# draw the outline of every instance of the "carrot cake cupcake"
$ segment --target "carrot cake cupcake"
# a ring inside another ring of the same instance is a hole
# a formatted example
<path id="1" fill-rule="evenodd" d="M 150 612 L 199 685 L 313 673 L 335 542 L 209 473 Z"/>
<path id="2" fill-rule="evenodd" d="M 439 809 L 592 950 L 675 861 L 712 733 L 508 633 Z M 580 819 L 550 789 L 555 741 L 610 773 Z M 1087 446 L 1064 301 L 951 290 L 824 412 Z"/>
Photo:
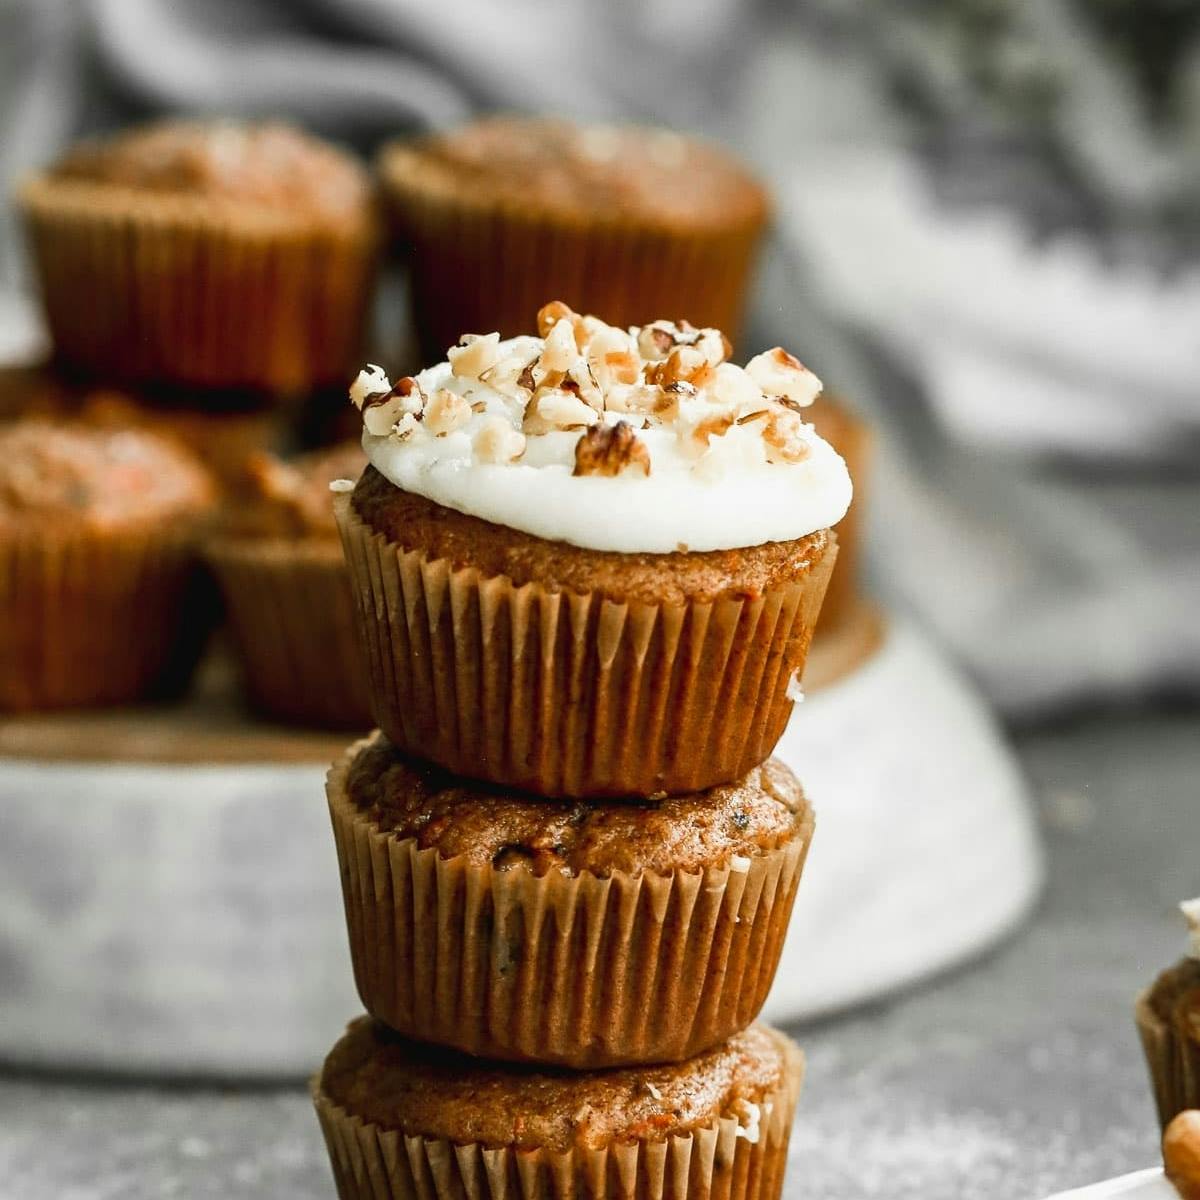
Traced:
<path id="1" fill-rule="evenodd" d="M 525 1198 L 610 1197 L 777 1200 L 782 1190 L 791 1123 L 804 1072 L 801 1052 L 783 1034 L 756 1024 L 717 1048 L 681 1064 L 580 1074 L 547 1068 L 498 1067 L 404 1040 L 365 1017 L 354 1022 L 330 1053 L 312 1089 L 341 1199 L 520 1195 Z"/>
<path id="2" fill-rule="evenodd" d="M 525 331 L 528 316 L 547 295 L 558 295 L 580 310 L 601 313 L 616 325 L 643 324 L 662 313 L 688 313 L 694 322 L 735 333 L 740 327 L 748 281 L 768 216 L 768 200 L 762 184 L 724 150 L 662 129 L 612 125 L 578 125 L 558 119 L 497 116 L 417 140 L 392 142 L 381 154 L 380 172 L 398 238 L 411 252 L 413 310 L 423 348 L 432 359 L 464 329 L 498 330 L 505 338 Z"/>
<path id="3" fill-rule="evenodd" d="M 588 1069 L 640 1062 L 679 1061 L 719 1043 L 756 1018 L 773 980 L 813 829 L 813 812 L 789 768 L 773 758 L 740 781 L 696 794 L 640 803 L 549 800 L 474 785 L 399 753 L 379 736 L 353 747 L 329 774 L 328 795 L 342 876 L 352 958 L 360 997 L 370 1013 L 405 1035 L 491 1058 L 548 1062 Z"/>
<path id="4" fill-rule="evenodd" d="M 1159 1116 L 1164 1129 L 1181 1110 L 1200 1108 L 1200 897 L 1180 905 L 1190 929 L 1189 954 L 1160 975 L 1153 985 L 1138 998 L 1136 1018 L 1152 1079 Z"/>
<path id="5" fill-rule="evenodd" d="M 14 711 L 128 701 L 174 689 L 189 673 L 210 625 L 197 589 L 197 543 L 216 496 L 208 474 L 182 447 L 147 432 L 83 428 L 32 419 L 0 427 L 0 710 Z"/>
<path id="6" fill-rule="evenodd" d="M 0 422 L 34 416 L 114 429 L 131 428 L 147 430 L 177 440 L 194 454 L 225 489 L 242 481 L 247 458 L 255 452 L 270 450 L 285 440 L 286 432 L 282 414 L 270 407 L 247 405 L 241 396 L 215 397 L 208 393 L 149 394 L 127 387 L 103 386 L 75 379 L 50 366 L 0 368 Z"/>
<path id="7" fill-rule="evenodd" d="M 449 361 L 393 384 L 375 367 L 361 372 L 350 393 L 364 415 L 363 443 L 371 465 L 337 509 L 363 630 L 376 721 L 394 745 L 461 774 L 552 796 L 638 796 L 692 792 L 740 778 L 770 755 L 790 714 L 837 547 L 831 527 L 846 513 L 852 488 L 844 462 L 802 417 L 822 385 L 798 360 L 777 347 L 740 367 L 728 362 L 729 344 L 717 330 L 659 320 L 627 331 L 552 303 L 539 311 L 537 336 L 466 335 L 449 352 Z"/>
<path id="8" fill-rule="evenodd" d="M 242 485 L 224 513 L 219 534 L 209 542 L 206 553 L 220 582 L 251 701 L 260 712 L 283 721 L 320 727 L 366 729 L 371 725 L 365 671 L 359 649 L 350 585 L 332 511 L 331 482 L 355 480 L 367 462 L 359 445 L 348 444 L 285 461 L 263 453 L 244 463 Z"/>
<path id="9" fill-rule="evenodd" d="M 166 382 L 213 388 L 246 388 L 288 396 L 343 377 L 362 346 L 376 251 L 375 221 L 367 172 L 354 158 L 313 137 L 283 125 L 169 120 L 80 145 L 24 186 L 18 198 L 27 223 L 48 322 L 57 351 L 68 363 L 109 379 Z"/>

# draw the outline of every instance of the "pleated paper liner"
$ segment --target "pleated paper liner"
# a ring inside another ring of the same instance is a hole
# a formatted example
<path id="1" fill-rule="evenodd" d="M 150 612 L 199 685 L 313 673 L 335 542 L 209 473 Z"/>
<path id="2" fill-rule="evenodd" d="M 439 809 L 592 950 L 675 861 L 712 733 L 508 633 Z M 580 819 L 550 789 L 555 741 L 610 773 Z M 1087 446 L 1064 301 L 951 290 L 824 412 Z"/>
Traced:
<path id="1" fill-rule="evenodd" d="M 754 599 L 658 604 L 612 602 L 601 595 L 550 591 L 534 581 L 517 587 L 509 580 L 401 548 L 364 524 L 345 495 L 337 497 L 334 506 L 354 584 L 376 722 L 397 748 L 463 775 L 554 797 L 643 796 L 694 792 L 738 779 L 770 756 L 791 714 L 790 682 L 800 677 L 836 554 L 835 540 L 803 576 Z"/>
<path id="2" fill-rule="evenodd" d="M 344 228 L 305 222 L 302 218 L 229 210 L 199 200 L 39 178 L 30 181 L 19 194 L 55 350 L 65 362 L 115 381 L 172 383 L 199 387 L 257 389 L 276 396 L 293 396 L 325 383 L 344 380 L 360 356 L 374 276 L 377 238 L 370 221 L 347 220 Z"/>
<path id="3" fill-rule="evenodd" d="M 806 809 L 791 841 L 773 850 L 694 873 L 535 874 L 522 866 L 504 870 L 419 848 L 416 840 L 383 830 L 355 806 L 345 790 L 350 763 L 367 742 L 360 742 L 330 772 L 327 791 L 340 868 L 355 981 L 367 1011 L 406 1037 L 450 1046 L 481 1057 L 545 1062 L 585 1069 L 686 1059 L 719 1043 L 755 1020 L 773 981 L 813 830 L 812 810 Z"/>
<path id="4" fill-rule="evenodd" d="M 381 178 L 399 236 L 411 252 L 412 308 L 426 360 L 439 360 L 464 332 L 500 331 L 506 338 L 527 331 L 540 307 L 553 298 L 619 326 L 642 324 L 661 317 L 686 318 L 696 325 L 720 328 L 734 341 L 742 324 L 748 283 L 766 224 L 766 205 L 750 220 L 744 214 L 703 228 L 615 215 L 602 220 L 485 198 L 474 189 L 433 186 L 411 167 L 407 150 L 386 149 L 380 159 Z"/>
<path id="5" fill-rule="evenodd" d="M 221 585 L 247 690 L 255 709 L 284 722 L 324 728 L 368 729 L 371 725 L 366 674 L 359 644 L 350 582 L 341 549 L 336 541 L 273 539 L 223 539 L 212 542 L 205 550 Z"/>
<path id="6" fill-rule="evenodd" d="M 786 1049 L 786 1082 L 759 1101 L 762 1119 L 756 1137 L 733 1116 L 722 1117 L 707 1126 L 656 1141 L 647 1139 L 613 1143 L 601 1149 L 552 1150 L 543 1148 L 491 1147 L 477 1143 L 460 1144 L 438 1137 L 409 1135 L 365 1121 L 333 1101 L 322 1091 L 319 1079 L 313 1082 L 314 1102 L 331 1160 L 340 1200 L 607 1200 L 778 1200 L 782 1193 L 790 1133 L 803 1075 L 803 1056 L 783 1035 L 776 1035 Z"/>
<path id="7" fill-rule="evenodd" d="M 1184 1030 L 1186 1016 L 1173 1012 L 1173 1020 L 1169 1021 L 1160 1016 L 1152 999 L 1154 988 L 1140 994 L 1135 1009 L 1135 1017 L 1150 1073 L 1158 1115 L 1164 1131 L 1174 1116 L 1183 1110 L 1200 1108 L 1200 986 L 1196 986 L 1192 996 L 1192 1028 Z"/>
<path id="8" fill-rule="evenodd" d="M 175 517 L 174 527 L 118 534 L 96 531 L 60 533 L 38 531 L 0 535 L 0 711 L 22 711 L 115 703 L 175 694 L 186 684 L 213 623 L 212 603 L 199 567 L 196 531 L 186 518 Z"/>

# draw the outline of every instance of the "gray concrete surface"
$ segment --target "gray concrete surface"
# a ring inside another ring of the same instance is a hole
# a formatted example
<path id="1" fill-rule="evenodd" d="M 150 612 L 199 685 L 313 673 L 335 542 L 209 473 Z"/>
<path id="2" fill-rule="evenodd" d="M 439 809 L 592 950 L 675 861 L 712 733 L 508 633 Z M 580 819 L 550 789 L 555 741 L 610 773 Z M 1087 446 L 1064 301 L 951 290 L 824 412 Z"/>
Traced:
<path id="1" fill-rule="evenodd" d="M 794 1031 L 808 1051 L 810 1069 L 792 1146 L 787 1200 L 1035 1200 L 1052 1191 L 1149 1165 L 1157 1155 L 1152 1110 L 1129 1008 L 1136 989 L 1181 950 L 1183 932 L 1171 909 L 1176 899 L 1200 893 L 1200 714 L 1193 710 L 1092 716 L 1017 735 L 1017 744 L 1039 794 L 1049 851 L 1052 881 L 1033 921 L 1021 934 L 969 967 L 866 1011 Z M 326 1198 L 333 1194 L 323 1149 L 306 1095 L 294 1088 L 255 1090 L 142 1086 L 0 1075 L 0 1196 L 22 1200 L 138 1200 L 162 1197 Z"/>

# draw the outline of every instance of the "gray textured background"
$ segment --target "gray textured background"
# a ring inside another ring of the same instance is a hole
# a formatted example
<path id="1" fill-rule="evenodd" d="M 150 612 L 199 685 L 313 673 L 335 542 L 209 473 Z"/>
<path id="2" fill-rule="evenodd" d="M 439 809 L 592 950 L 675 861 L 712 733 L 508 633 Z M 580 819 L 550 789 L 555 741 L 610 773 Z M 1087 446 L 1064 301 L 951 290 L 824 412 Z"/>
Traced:
<path id="1" fill-rule="evenodd" d="M 1171 911 L 1176 899 L 1200 892 L 1200 736 L 1196 710 L 1088 716 L 1017 734 L 1018 747 L 1041 799 L 1051 870 L 1049 889 L 1030 927 L 983 960 L 931 985 L 849 1017 L 793 1031 L 808 1051 L 810 1069 L 793 1140 L 787 1200 L 1036 1200 L 1050 1192 L 1152 1164 L 1157 1153 L 1154 1119 L 1129 1008 L 1135 991 L 1181 950 L 1182 924 Z M 27 1200 L 137 1200 L 161 1197 L 323 1198 L 334 1194 L 320 1137 L 307 1098 L 300 1089 L 188 1089 L 12 1075 L 0 1078 L 0 1195 Z"/>

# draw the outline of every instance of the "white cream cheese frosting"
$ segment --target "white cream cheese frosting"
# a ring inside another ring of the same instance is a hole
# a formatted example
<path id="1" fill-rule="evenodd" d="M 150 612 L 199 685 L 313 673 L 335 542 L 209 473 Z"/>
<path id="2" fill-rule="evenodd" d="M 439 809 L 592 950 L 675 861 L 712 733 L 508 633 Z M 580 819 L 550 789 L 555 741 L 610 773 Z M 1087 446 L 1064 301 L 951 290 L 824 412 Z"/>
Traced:
<path id="1" fill-rule="evenodd" d="M 727 362 L 728 343 L 718 331 L 662 321 L 624 331 L 554 304 L 538 313 L 539 336 L 465 335 L 446 361 L 393 385 L 377 366 L 362 371 L 349 392 L 364 418 L 363 447 L 374 467 L 397 487 L 458 511 L 541 537 L 596 550 L 658 553 L 731 549 L 802 537 L 840 521 L 851 501 L 851 482 L 842 458 L 799 415 L 821 390 L 820 380 L 780 348 L 755 357 L 743 369 Z"/>

